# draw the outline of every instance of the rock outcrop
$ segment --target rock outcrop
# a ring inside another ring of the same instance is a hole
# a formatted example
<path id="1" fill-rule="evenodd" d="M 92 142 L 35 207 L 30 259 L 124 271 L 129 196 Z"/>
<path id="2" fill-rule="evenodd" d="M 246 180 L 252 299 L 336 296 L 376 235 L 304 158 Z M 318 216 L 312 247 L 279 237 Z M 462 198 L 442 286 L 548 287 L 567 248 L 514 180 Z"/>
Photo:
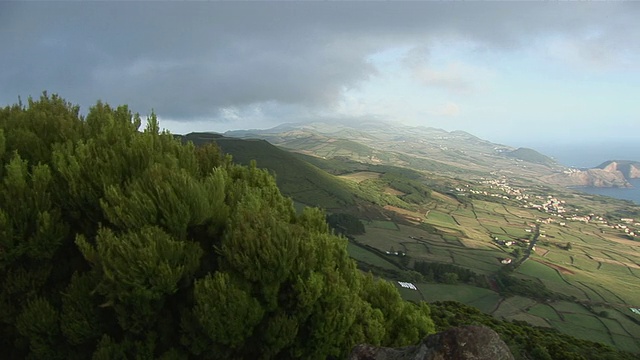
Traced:
<path id="1" fill-rule="evenodd" d="M 621 171 L 597 169 L 579 170 L 572 170 L 543 177 L 542 180 L 546 182 L 563 186 L 579 186 L 602 187 L 618 187 L 625 188 L 632 187 Z"/>
<path id="2" fill-rule="evenodd" d="M 640 162 L 620 160 L 611 160 L 613 161 L 608 161 L 598 166 L 597 168 L 610 172 L 621 172 L 627 179 L 631 179 L 640 178 Z"/>
<path id="3" fill-rule="evenodd" d="M 509 349 L 496 332 L 485 326 L 463 326 L 428 336 L 418 345 L 401 348 L 387 348 L 368 345 L 359 345 L 354 348 L 348 360 L 501 360 L 514 359 Z"/>

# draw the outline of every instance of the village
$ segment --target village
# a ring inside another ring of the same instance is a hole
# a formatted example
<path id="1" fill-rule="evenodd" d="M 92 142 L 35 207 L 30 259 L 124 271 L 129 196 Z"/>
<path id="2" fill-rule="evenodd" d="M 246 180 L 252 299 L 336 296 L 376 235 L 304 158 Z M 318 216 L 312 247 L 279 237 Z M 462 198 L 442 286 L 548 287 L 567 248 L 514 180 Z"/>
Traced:
<path id="1" fill-rule="evenodd" d="M 485 190 L 477 190 L 468 185 L 464 188 L 455 188 L 455 191 L 460 194 L 467 193 L 486 196 L 519 202 L 522 208 L 534 209 L 549 215 L 549 216 L 538 219 L 537 222 L 548 224 L 553 223 L 557 223 L 561 226 L 568 226 L 566 222 L 573 221 L 578 221 L 588 223 L 595 223 L 613 230 L 623 233 L 631 240 L 637 240 L 640 235 L 640 220 L 631 218 L 608 219 L 605 215 L 592 213 L 586 214 L 579 214 L 579 211 L 554 195 L 533 195 L 527 194 L 525 190 L 510 185 L 506 177 L 503 176 L 499 179 L 489 179 L 481 178 L 478 182 L 479 186 L 489 187 L 489 191 Z M 524 230 L 528 232 L 532 232 L 529 228 Z M 506 242 L 502 245 L 510 246 Z M 543 233 L 539 237 L 545 237 Z"/>

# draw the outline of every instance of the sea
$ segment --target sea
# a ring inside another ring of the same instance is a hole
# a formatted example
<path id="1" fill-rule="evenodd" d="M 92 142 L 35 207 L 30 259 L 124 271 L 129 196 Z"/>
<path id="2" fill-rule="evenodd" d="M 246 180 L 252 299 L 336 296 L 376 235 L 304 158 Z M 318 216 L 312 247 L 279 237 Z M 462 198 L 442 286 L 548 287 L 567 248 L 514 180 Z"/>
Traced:
<path id="1" fill-rule="evenodd" d="M 590 194 L 601 195 L 619 199 L 628 200 L 632 201 L 638 205 L 640 205 L 640 179 L 632 179 L 629 181 L 633 186 L 633 188 L 609 188 L 587 187 L 577 187 L 572 189 Z"/>
<path id="2" fill-rule="evenodd" d="M 597 142 L 592 141 L 584 144 L 567 144 L 547 142 L 543 143 L 540 142 L 528 144 L 528 146 L 544 154 L 553 158 L 564 165 L 582 169 L 595 167 L 609 160 L 627 160 L 640 161 L 640 142 L 609 141 Z M 578 187 L 573 189 L 588 193 L 606 196 L 619 199 L 628 200 L 640 205 L 640 179 L 633 179 L 629 181 L 633 186 L 633 188 L 607 188 L 585 187 Z"/>

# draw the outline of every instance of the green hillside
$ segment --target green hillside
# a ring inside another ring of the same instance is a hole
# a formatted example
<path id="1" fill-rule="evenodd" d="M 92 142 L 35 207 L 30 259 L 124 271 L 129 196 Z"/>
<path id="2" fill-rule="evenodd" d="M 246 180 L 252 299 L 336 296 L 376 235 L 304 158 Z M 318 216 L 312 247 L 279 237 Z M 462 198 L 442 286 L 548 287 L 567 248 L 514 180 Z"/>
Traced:
<path id="1" fill-rule="evenodd" d="M 547 156 L 540 153 L 535 150 L 528 148 L 521 148 L 505 153 L 506 156 L 533 163 L 550 166 L 556 164 L 556 161 Z"/>
<path id="2" fill-rule="evenodd" d="M 156 117 L 152 114 L 144 131 L 138 131 L 142 121 L 125 106 L 114 108 L 98 102 L 85 117 L 63 99 L 44 97 L 0 109 L 0 346 L 6 359 L 221 358 L 344 358 L 354 344 L 365 342 L 397 347 L 415 342 L 433 329 L 426 303 L 415 306 L 409 302 L 459 301 L 482 311 L 450 303 L 435 304 L 431 313 L 439 329 L 471 322 L 492 326 L 507 341 L 516 359 L 633 359 L 640 353 L 640 297 L 639 246 L 638 207 L 540 186 L 520 186 L 505 178 L 468 180 L 446 177 L 429 168 L 360 162 L 342 155 L 326 159 L 290 153 L 263 140 L 243 140 L 210 133 L 194 133 L 177 137 L 161 131 Z M 332 236 L 324 213 L 314 208 L 296 212 L 290 199 L 281 196 L 281 191 L 303 204 L 316 205 L 353 216 L 335 216 L 336 223 L 353 225 L 349 240 Z M 554 202 L 558 209 L 537 210 L 531 203 Z M 396 283 L 381 282 L 356 270 L 355 263 L 364 271 Z M 231 155 L 240 166 L 221 156 L 222 151 Z M 515 265 L 502 266 L 504 258 L 515 259 Z"/>
<path id="3" fill-rule="evenodd" d="M 284 148 L 296 151 L 310 152 L 319 157 L 326 159 L 337 157 L 344 157 L 363 162 L 372 162 L 379 161 L 388 162 L 393 160 L 394 156 L 387 152 L 377 150 L 361 143 L 343 138 L 333 138 L 321 135 L 313 134 L 309 134 L 309 136 L 288 138 L 279 141 L 275 144 Z M 272 142 L 277 139 L 266 138 Z"/>
<path id="4" fill-rule="evenodd" d="M 325 200 L 336 187 L 319 180 L 307 183 L 310 190 L 303 194 L 286 189 L 319 174 L 334 181 L 340 181 L 352 201 L 339 203 L 332 211 L 350 213 L 361 220 L 366 232 L 353 235 L 348 250 L 361 269 L 387 279 L 413 283 L 418 289 L 398 288 L 405 299 L 413 301 L 459 301 L 478 308 L 497 319 L 507 320 L 498 326 L 500 334 L 510 339 L 509 344 L 517 359 L 559 358 L 578 353 L 588 359 L 615 358 L 634 358 L 630 353 L 616 353 L 616 349 L 636 353 L 640 350 L 638 319 L 629 313 L 629 308 L 639 307 L 635 300 L 640 289 L 636 284 L 637 248 L 622 231 L 615 231 L 597 222 L 580 223 L 568 218 L 566 226 L 546 220 L 547 216 L 516 199 L 520 194 L 537 203 L 552 196 L 568 200 L 563 205 L 572 212 L 582 209 L 578 214 L 594 213 L 615 218 L 637 216 L 614 214 L 610 210 L 622 208 L 613 203 L 595 203 L 586 198 L 557 189 L 517 180 L 530 169 L 555 168 L 556 162 L 532 149 L 502 150 L 487 158 L 487 164 L 495 159 L 523 172 L 509 175 L 508 185 L 485 178 L 481 171 L 467 170 L 465 175 L 476 175 L 469 180 L 450 169 L 455 162 L 475 156 L 471 148 L 457 152 L 446 149 L 449 163 L 431 160 L 428 155 L 439 150 L 404 140 L 387 146 L 391 151 L 370 150 L 379 160 L 385 154 L 394 160 L 390 163 L 371 161 L 371 155 L 346 150 L 367 149 L 329 138 L 322 135 L 279 141 L 279 145 L 296 143 L 299 153 L 289 153 L 260 140 L 240 140 L 213 135 L 191 134 L 194 142 L 213 141 L 241 162 L 248 163 L 253 159 L 276 174 L 283 192 L 299 199 L 300 194 Z M 531 226 L 538 223 L 541 240 L 527 262 L 507 278 L 501 277 L 505 270 L 499 261 L 506 257 L 517 257 L 530 246 L 520 240 L 530 236 Z M 536 333 L 535 340 L 523 340 L 519 334 L 534 331 L 524 327 L 524 322 L 544 329 Z M 495 243 L 496 238 L 518 242 L 510 248 Z M 567 346 L 567 341 L 579 344 L 580 351 Z M 279 179 L 284 176 L 298 180 L 290 182 Z M 573 251 L 563 248 L 570 241 Z M 510 328 L 515 321 L 521 329 Z M 350 209 L 339 204 L 355 204 Z M 409 150 L 422 155 L 410 155 Z M 447 314 L 446 322 L 453 323 Z"/>
<path id="5" fill-rule="evenodd" d="M 424 174 L 418 171 L 408 168 L 389 165 L 384 165 L 364 163 L 353 160 L 347 157 L 335 157 L 326 159 L 299 153 L 293 153 L 294 156 L 319 168 L 320 169 L 330 173 L 338 175 L 352 172 L 363 171 L 372 171 L 382 173 L 390 173 L 410 179 L 414 180 L 419 179 L 424 177 Z"/>
<path id="6" fill-rule="evenodd" d="M 253 138 L 264 139 L 279 147 L 324 159 L 345 158 L 359 162 L 378 165 L 382 164 L 421 170 L 442 175 L 467 178 L 477 176 L 483 176 L 497 168 L 509 173 L 523 174 L 525 178 L 537 177 L 550 174 L 558 164 L 538 153 L 530 154 L 531 150 L 517 150 L 481 139 L 462 131 L 447 132 L 439 129 L 419 127 L 408 127 L 390 123 L 344 124 L 315 122 L 317 123 L 294 124 L 265 130 L 231 131 L 224 134 L 225 136 L 248 139 Z M 533 161 L 524 166 L 514 159 Z M 504 155 L 513 152 L 511 156 Z"/>
<path id="7" fill-rule="evenodd" d="M 303 204 L 327 209 L 344 211 L 348 208 L 361 213 L 372 206 L 382 207 L 388 205 L 406 209 L 414 209 L 416 205 L 424 203 L 430 199 L 431 190 L 425 183 L 426 179 L 422 173 L 409 169 L 386 165 L 379 165 L 364 163 L 339 156 L 326 159 L 288 152 L 275 146 L 264 140 L 231 138 L 209 133 L 191 133 L 182 137 L 184 141 L 191 141 L 197 146 L 215 142 L 226 153 L 231 155 L 235 162 L 247 165 L 255 160 L 258 167 L 268 169 L 275 177 L 279 187 L 284 194 Z M 357 177 L 359 172 L 371 172 L 377 176 L 361 181 L 352 181 L 349 175 Z"/>
<path id="8" fill-rule="evenodd" d="M 230 154 L 235 162 L 247 165 L 254 159 L 259 167 L 268 169 L 275 175 L 278 186 L 284 194 L 293 198 L 297 201 L 308 205 L 331 209 L 355 204 L 355 196 L 346 182 L 321 170 L 316 167 L 297 158 L 290 153 L 278 148 L 263 140 L 248 140 L 224 137 L 218 134 L 198 133 L 191 133 L 182 137 L 184 141 L 192 141 L 195 145 L 202 145 L 214 141 L 226 153 Z"/>

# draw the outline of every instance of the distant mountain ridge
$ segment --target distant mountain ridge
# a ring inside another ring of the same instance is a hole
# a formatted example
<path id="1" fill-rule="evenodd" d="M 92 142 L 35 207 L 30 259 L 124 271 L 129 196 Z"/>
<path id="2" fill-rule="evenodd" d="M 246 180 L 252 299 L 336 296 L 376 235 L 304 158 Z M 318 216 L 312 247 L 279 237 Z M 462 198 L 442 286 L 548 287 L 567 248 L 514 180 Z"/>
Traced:
<path id="1" fill-rule="evenodd" d="M 632 187 L 627 179 L 640 177 L 640 163 L 623 161 L 608 162 L 595 169 L 581 170 L 570 168 L 533 149 L 525 148 L 516 148 L 487 141 L 461 130 L 448 132 L 442 129 L 421 126 L 415 127 L 378 121 L 365 120 L 358 123 L 345 123 L 337 121 L 321 121 L 306 123 L 290 123 L 264 130 L 241 130 L 225 132 L 225 136 L 248 139 L 257 138 L 266 140 L 275 145 L 295 152 L 327 159 L 335 157 L 345 157 L 358 162 L 373 164 L 385 164 L 441 173 L 449 176 L 480 177 L 488 173 L 529 180 L 533 179 L 552 184 L 563 186 Z"/>
<path id="2" fill-rule="evenodd" d="M 495 171 L 521 175 L 526 178 L 543 175 L 547 175 L 566 168 L 553 160 L 540 154 L 537 162 L 524 163 L 516 148 L 490 142 L 463 131 L 448 131 L 430 127 L 414 127 L 377 121 L 364 121 L 357 124 L 347 124 L 335 122 L 318 122 L 282 125 L 275 128 L 264 130 L 233 131 L 225 132 L 225 136 L 245 138 L 261 138 L 281 147 L 305 154 L 328 158 L 335 156 L 348 156 L 357 161 L 401 166 L 445 173 L 451 175 L 479 175 Z M 355 143 L 368 147 L 368 152 L 361 147 L 357 155 L 344 147 L 345 141 L 350 142 L 349 148 L 354 149 Z M 512 157 L 507 155 L 515 150 Z"/>

